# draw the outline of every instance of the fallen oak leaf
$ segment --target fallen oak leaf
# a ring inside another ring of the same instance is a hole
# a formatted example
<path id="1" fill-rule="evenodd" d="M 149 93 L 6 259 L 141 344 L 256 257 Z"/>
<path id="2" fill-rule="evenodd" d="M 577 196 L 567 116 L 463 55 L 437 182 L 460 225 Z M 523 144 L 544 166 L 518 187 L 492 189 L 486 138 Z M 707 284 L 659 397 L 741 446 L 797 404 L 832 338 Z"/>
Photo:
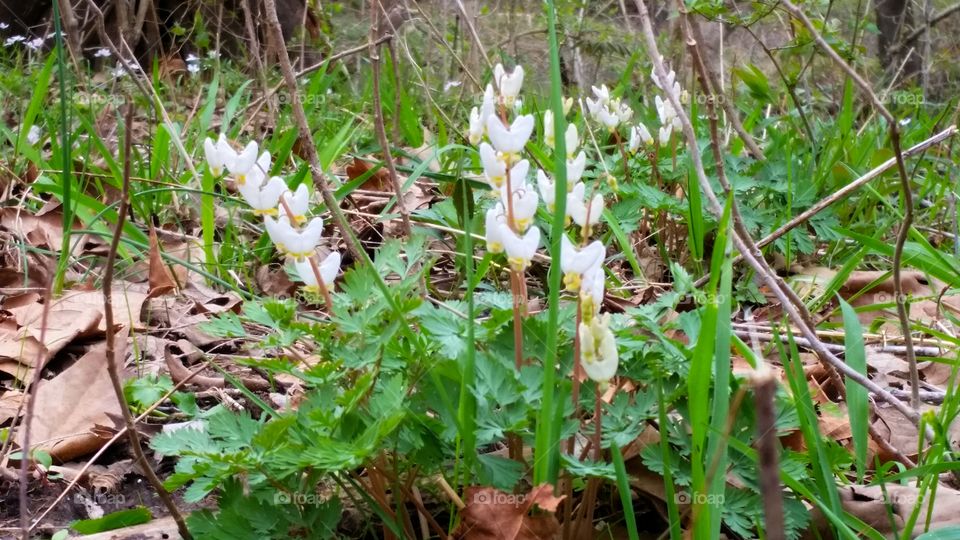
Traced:
<path id="1" fill-rule="evenodd" d="M 106 343 L 102 342 L 94 346 L 71 366 L 49 381 L 40 381 L 34 394 L 35 408 L 31 424 L 33 447 L 48 452 L 56 461 L 63 462 L 97 451 L 106 442 L 92 431 L 96 425 L 109 423 L 109 413 L 120 415 L 120 408 L 107 370 L 106 353 Z M 125 357 L 127 345 L 127 330 L 121 330 L 116 337 L 118 359 Z M 22 444 L 23 431 L 18 429 L 18 440 Z"/>
<path id="2" fill-rule="evenodd" d="M 559 522 L 553 514 L 564 497 L 553 497 L 553 487 L 548 484 L 541 484 L 527 494 L 509 494 L 491 487 L 468 487 L 465 494 L 467 503 L 462 512 L 462 520 L 453 537 L 464 540 L 543 540 L 555 538 L 560 526 Z M 535 505 L 543 511 L 530 516 L 529 512 Z"/>
<path id="3" fill-rule="evenodd" d="M 156 231 L 152 223 L 149 232 L 149 268 L 148 277 L 149 287 L 148 298 L 152 298 L 164 295 L 177 289 L 177 284 L 173 277 L 172 273 L 163 260 Z"/>

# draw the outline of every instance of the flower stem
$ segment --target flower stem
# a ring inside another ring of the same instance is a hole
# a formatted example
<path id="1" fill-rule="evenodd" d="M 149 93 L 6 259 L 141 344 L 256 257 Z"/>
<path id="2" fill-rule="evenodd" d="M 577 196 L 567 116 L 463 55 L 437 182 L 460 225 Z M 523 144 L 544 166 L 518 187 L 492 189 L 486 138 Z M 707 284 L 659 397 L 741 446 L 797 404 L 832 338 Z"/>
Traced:
<path id="1" fill-rule="evenodd" d="M 624 174 L 624 182 L 629 182 L 630 178 L 629 165 L 629 157 L 626 151 L 623 140 L 619 132 L 615 130 L 613 133 L 619 150 L 621 154 L 623 164 Z"/>
<path id="2" fill-rule="evenodd" d="M 311 267 L 329 313 L 332 315 L 333 311 L 333 302 L 328 288 L 322 278 L 320 270 L 315 258 L 311 256 L 312 257 L 308 257 Z"/>

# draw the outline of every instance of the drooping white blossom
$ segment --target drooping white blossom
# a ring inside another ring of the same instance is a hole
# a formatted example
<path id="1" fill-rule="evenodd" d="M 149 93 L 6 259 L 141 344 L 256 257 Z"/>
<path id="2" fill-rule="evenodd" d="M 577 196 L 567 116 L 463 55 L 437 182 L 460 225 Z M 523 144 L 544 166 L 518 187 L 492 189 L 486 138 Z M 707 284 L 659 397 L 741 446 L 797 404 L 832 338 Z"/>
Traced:
<path id="1" fill-rule="evenodd" d="M 598 269 L 602 263 L 605 250 L 601 242 L 596 240 L 579 250 L 564 234 L 561 238 L 561 268 L 564 273 L 563 281 L 567 290 L 573 292 L 578 292 L 585 275 Z"/>
<path id="2" fill-rule="evenodd" d="M 615 337 L 609 327 L 610 315 L 608 313 L 580 324 L 579 331 L 581 351 L 582 366 L 587 376 L 592 380 L 599 383 L 606 383 L 615 376 L 618 368 L 619 360 Z"/>
<path id="3" fill-rule="evenodd" d="M 585 186 L 582 182 L 576 184 L 568 195 L 567 200 L 566 213 L 579 227 L 591 226 L 599 223 L 603 208 L 603 199 L 602 194 L 596 193 L 589 204 L 585 200 Z"/>
<path id="4" fill-rule="evenodd" d="M 328 289 L 332 287 L 340 268 L 342 258 L 339 252 L 333 250 L 324 260 L 318 264 L 318 268 L 323 285 Z M 309 257 L 303 259 L 294 261 L 294 265 L 301 280 L 305 285 L 305 289 L 312 292 L 319 292 L 320 288 Z"/>
<path id="5" fill-rule="evenodd" d="M 301 230 L 294 228 L 287 217 L 283 216 L 276 219 L 266 215 L 265 220 L 265 227 L 271 239 L 280 252 L 295 258 L 299 260 L 312 255 L 322 236 L 323 226 L 321 218 L 315 217 Z"/>

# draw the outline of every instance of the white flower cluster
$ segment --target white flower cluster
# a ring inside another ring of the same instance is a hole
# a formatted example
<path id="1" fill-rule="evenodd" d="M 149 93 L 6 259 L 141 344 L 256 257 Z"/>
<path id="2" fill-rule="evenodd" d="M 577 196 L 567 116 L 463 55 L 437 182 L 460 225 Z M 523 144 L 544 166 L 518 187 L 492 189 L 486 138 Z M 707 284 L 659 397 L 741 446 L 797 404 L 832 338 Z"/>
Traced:
<path id="1" fill-rule="evenodd" d="M 485 179 L 497 195 L 499 201 L 486 212 L 485 228 L 487 247 L 491 253 L 505 252 L 512 269 L 519 273 L 527 268 L 539 245 L 541 232 L 532 222 L 541 197 L 549 213 L 555 212 L 555 182 L 541 169 L 536 172 L 537 191 L 528 184 L 529 162 L 520 156 L 534 129 L 534 118 L 530 115 L 518 115 L 508 123 L 508 112 L 517 110 L 524 72 L 519 66 L 508 74 L 499 64 L 494 70 L 497 92 L 492 84 L 486 86 L 481 105 L 471 110 L 468 137 L 471 143 L 478 146 Z M 609 315 L 599 316 L 604 294 L 605 278 L 603 267 L 605 249 L 601 241 L 594 241 L 580 249 L 564 234 L 561 240 L 561 263 L 566 289 L 579 295 L 584 320 L 578 329 L 584 370 L 591 379 L 606 383 L 616 372 L 618 360 L 615 339 L 609 328 Z M 596 193 L 588 200 L 586 186 L 581 180 L 586 167 L 586 154 L 580 148 L 581 142 L 577 126 L 570 123 L 564 133 L 567 172 L 566 219 L 580 227 L 582 239 L 589 238 L 592 226 L 600 222 L 604 204 L 602 193 Z M 588 100 L 599 115 L 604 115 L 614 127 L 628 120 L 633 111 L 618 100 L 611 100 L 605 87 L 596 90 L 598 100 Z M 544 141 L 548 147 L 554 148 L 555 119 L 551 110 L 544 112 Z M 564 100 L 563 113 L 568 114 L 573 102 L 570 98 Z"/>
<path id="2" fill-rule="evenodd" d="M 275 176 L 267 178 L 271 165 L 271 156 L 267 150 L 260 153 L 258 144 L 253 140 L 240 152 L 234 151 L 224 135 L 220 134 L 216 142 L 206 138 L 204 146 L 207 163 L 212 176 L 219 177 L 226 171 L 233 178 L 239 192 L 255 214 L 264 218 L 265 229 L 279 252 L 293 258 L 296 269 L 307 290 L 317 291 L 331 287 L 340 268 L 341 254 L 335 250 L 318 265 L 311 260 L 322 237 L 323 222 L 320 216 L 307 220 L 309 209 L 309 192 L 306 184 L 301 184 L 295 192 L 291 192 L 282 178 Z M 314 270 L 315 265 L 319 270 L 319 277 Z"/>
<path id="3" fill-rule="evenodd" d="M 479 152 L 485 179 L 500 199 L 486 214 L 486 238 L 488 249 L 493 253 L 506 252 L 511 268 L 517 272 L 523 272 L 529 265 L 540 243 L 540 230 L 532 224 L 539 202 L 539 194 L 526 182 L 531 164 L 520 156 L 534 129 L 533 115 L 517 115 L 513 122 L 507 123 L 508 112 L 519 110 L 519 95 L 524 75 L 523 68 L 519 66 L 509 73 L 499 64 L 494 68 L 495 91 L 493 83 L 486 86 L 481 107 L 471 110 L 468 137 L 472 144 L 479 144 Z"/>
<path id="4" fill-rule="evenodd" d="M 655 104 L 661 125 L 659 132 L 659 140 L 661 146 L 666 146 L 669 142 L 673 132 L 680 132 L 682 126 L 676 111 L 669 99 L 663 99 L 658 94 L 655 98 Z M 668 91 L 679 97 L 681 101 L 685 101 L 686 97 L 685 91 L 681 91 L 680 83 L 676 80 L 676 73 L 671 69 L 667 75 L 667 80 L 663 81 L 658 77 L 655 68 L 651 72 L 651 78 L 656 86 L 663 91 Z"/>
<path id="5" fill-rule="evenodd" d="M 633 114 L 632 109 L 619 98 L 612 98 L 605 84 L 600 87 L 592 87 L 594 98 L 585 98 L 587 109 L 593 120 L 607 128 L 612 133 L 616 133 L 619 138 L 619 126 L 630 124 Z M 654 141 L 645 125 L 639 122 L 629 127 L 629 136 L 627 148 L 631 154 L 637 152 L 642 144 L 652 146 Z"/>

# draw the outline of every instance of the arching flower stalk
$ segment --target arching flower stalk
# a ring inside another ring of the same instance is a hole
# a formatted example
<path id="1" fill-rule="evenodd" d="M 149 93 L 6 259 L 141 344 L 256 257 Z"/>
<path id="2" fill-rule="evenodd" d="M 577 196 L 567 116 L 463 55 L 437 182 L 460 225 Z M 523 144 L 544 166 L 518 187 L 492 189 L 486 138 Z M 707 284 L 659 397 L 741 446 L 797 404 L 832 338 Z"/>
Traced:
<path id="1" fill-rule="evenodd" d="M 234 151 L 224 135 L 220 134 L 216 143 L 208 138 L 204 142 L 204 150 L 211 173 L 219 177 L 225 170 L 233 175 L 237 190 L 256 215 L 264 218 L 264 228 L 279 252 L 292 259 L 307 292 L 320 292 L 328 309 L 332 311 L 333 305 L 330 289 L 340 268 L 341 254 L 333 251 L 319 265 L 316 259 L 316 249 L 322 237 L 323 221 L 318 216 L 308 220 L 309 204 L 309 191 L 306 184 L 301 184 L 295 192 L 291 192 L 282 178 L 276 176 L 266 179 L 272 165 L 269 152 L 259 152 L 259 145 L 253 140 L 239 153 Z"/>
<path id="2" fill-rule="evenodd" d="M 621 155 L 624 171 L 624 181 L 629 181 L 630 177 L 629 164 L 629 156 L 625 146 L 625 142 L 619 130 L 620 126 L 628 123 L 633 115 L 632 109 L 619 98 L 610 97 L 610 91 L 604 84 L 600 88 L 592 87 L 594 99 L 586 98 L 585 101 L 591 117 L 599 124 L 607 128 L 613 137 Z"/>
<path id="3" fill-rule="evenodd" d="M 479 146 L 479 153 L 485 179 L 497 196 L 498 202 L 486 212 L 485 229 L 488 250 L 492 253 L 505 252 L 509 264 L 514 313 L 515 367 L 519 370 L 523 362 L 522 318 L 527 315 L 527 299 L 525 273 L 540 243 L 540 232 L 533 222 L 540 198 L 536 189 L 528 185 L 529 162 L 522 157 L 526 145 L 532 134 L 535 123 L 532 115 L 517 114 L 511 121 L 510 114 L 521 109 L 519 96 L 525 73 L 520 65 L 508 73 L 499 63 L 493 70 L 493 83 L 486 86 L 481 105 L 471 110 L 468 137 L 471 143 Z"/>

